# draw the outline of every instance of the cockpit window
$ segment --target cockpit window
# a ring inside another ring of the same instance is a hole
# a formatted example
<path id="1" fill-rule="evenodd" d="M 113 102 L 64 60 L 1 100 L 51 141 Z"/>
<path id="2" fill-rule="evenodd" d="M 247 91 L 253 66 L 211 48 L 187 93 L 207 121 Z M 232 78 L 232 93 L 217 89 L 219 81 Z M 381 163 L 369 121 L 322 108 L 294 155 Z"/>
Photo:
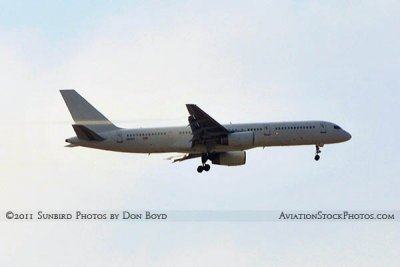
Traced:
<path id="1" fill-rule="evenodd" d="M 341 129 L 338 125 L 334 125 L 334 129 L 336 129 L 340 130 Z"/>

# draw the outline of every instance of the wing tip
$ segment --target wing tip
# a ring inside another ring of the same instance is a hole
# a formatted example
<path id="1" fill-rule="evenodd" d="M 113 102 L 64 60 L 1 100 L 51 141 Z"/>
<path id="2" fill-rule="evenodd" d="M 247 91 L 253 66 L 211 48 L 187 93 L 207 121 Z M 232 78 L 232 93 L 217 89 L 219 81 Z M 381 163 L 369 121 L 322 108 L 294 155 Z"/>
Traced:
<path id="1" fill-rule="evenodd" d="M 61 93 L 71 91 L 77 91 L 74 89 L 69 89 L 65 88 L 67 89 L 61 89 L 59 90 Z"/>

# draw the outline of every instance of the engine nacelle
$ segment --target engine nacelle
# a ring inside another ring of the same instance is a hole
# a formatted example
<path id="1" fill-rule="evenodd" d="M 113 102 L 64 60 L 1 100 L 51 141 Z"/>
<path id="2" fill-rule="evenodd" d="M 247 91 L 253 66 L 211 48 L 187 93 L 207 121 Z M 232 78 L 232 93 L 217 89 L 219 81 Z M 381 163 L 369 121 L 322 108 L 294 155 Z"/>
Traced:
<path id="1" fill-rule="evenodd" d="M 236 147 L 249 146 L 254 145 L 254 133 L 251 131 L 247 131 L 245 132 L 238 132 L 232 133 L 226 136 L 221 138 L 221 144 L 223 145 L 227 145 Z"/>
<path id="2" fill-rule="evenodd" d="M 212 163 L 217 165 L 232 166 L 244 165 L 246 162 L 246 152 L 244 151 L 233 151 L 231 152 L 226 152 L 217 154 L 212 160 Z"/>

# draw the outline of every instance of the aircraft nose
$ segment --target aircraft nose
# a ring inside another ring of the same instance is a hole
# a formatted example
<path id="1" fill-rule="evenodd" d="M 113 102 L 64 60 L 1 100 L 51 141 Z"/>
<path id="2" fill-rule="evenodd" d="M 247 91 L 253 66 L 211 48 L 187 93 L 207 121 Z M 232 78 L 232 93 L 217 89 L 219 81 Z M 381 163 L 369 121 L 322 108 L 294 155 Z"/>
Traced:
<path id="1" fill-rule="evenodd" d="M 352 138 L 351 134 L 345 131 L 345 135 L 346 141 L 350 140 Z"/>

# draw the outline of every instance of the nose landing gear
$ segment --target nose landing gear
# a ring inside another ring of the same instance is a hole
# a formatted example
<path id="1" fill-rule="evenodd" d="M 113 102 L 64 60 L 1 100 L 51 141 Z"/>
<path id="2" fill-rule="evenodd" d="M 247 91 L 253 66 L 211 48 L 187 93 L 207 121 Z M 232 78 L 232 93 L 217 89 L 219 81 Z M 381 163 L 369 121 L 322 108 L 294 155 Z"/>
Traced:
<path id="1" fill-rule="evenodd" d="M 320 155 L 319 154 L 321 153 L 320 146 L 316 145 L 316 154 L 314 158 L 317 162 L 320 158 Z"/>

